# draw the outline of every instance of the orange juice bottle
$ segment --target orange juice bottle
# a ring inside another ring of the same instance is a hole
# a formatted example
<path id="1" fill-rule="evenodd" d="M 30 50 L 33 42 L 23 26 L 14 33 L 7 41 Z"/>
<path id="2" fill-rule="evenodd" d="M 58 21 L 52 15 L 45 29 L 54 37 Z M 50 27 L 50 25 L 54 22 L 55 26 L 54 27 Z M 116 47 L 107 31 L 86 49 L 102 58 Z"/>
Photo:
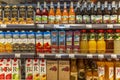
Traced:
<path id="1" fill-rule="evenodd" d="M 49 14 L 48 21 L 49 24 L 54 24 L 55 19 L 55 15 L 54 10 L 53 2 L 51 2 Z"/>
<path id="2" fill-rule="evenodd" d="M 66 5 L 66 2 L 64 2 L 64 9 L 62 15 L 62 22 L 63 24 L 67 24 L 68 22 L 68 13 Z"/>
<path id="3" fill-rule="evenodd" d="M 73 6 L 73 2 L 71 2 L 71 5 L 69 13 L 69 22 L 70 24 L 74 24 L 75 22 L 75 14 Z"/>
<path id="4" fill-rule="evenodd" d="M 56 12 L 55 21 L 56 24 L 60 24 L 61 22 L 61 13 L 60 6 L 60 2 L 57 3 L 57 8 Z"/>

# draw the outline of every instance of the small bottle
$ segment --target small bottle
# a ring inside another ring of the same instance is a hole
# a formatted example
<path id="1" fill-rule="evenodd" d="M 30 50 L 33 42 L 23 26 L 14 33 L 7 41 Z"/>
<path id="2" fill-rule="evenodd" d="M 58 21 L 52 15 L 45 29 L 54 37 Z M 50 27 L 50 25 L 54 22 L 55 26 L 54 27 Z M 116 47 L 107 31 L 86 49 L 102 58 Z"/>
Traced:
<path id="1" fill-rule="evenodd" d="M 73 2 L 71 2 L 71 4 L 69 14 L 69 22 L 70 24 L 74 24 L 75 22 L 75 14 L 73 6 Z"/>
<path id="2" fill-rule="evenodd" d="M 44 9 L 42 11 L 42 22 L 43 24 L 47 24 L 48 22 L 48 12 L 46 4 L 46 2 L 44 2 Z"/>
<path id="3" fill-rule="evenodd" d="M 40 6 L 40 2 L 38 2 L 37 5 L 36 13 L 35 18 L 35 23 L 37 24 L 41 23 L 41 13 Z"/>
<path id="4" fill-rule="evenodd" d="M 67 9 L 66 2 L 64 2 L 64 9 L 62 15 L 62 22 L 63 24 L 67 24 L 69 19 L 68 18 L 68 13 Z"/>

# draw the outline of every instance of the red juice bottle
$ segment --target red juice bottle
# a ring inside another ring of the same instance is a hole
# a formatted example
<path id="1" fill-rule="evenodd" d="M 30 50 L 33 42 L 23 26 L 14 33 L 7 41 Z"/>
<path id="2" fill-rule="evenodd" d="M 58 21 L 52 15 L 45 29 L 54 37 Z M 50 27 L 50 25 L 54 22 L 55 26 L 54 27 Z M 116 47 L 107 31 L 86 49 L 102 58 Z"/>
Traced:
<path id="1" fill-rule="evenodd" d="M 48 12 L 46 4 L 46 2 L 44 2 L 44 8 L 42 12 L 42 23 L 47 24 L 48 22 Z"/>

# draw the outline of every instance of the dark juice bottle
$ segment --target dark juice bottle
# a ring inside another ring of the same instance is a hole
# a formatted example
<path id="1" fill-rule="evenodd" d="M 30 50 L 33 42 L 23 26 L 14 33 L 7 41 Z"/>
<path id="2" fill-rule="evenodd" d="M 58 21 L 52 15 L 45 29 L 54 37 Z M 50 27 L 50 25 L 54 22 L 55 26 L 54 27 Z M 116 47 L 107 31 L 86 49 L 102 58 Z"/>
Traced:
<path id="1" fill-rule="evenodd" d="M 112 1 L 112 8 L 110 20 L 110 23 L 117 23 L 117 17 L 118 19 L 117 15 L 117 12 L 116 5 L 115 1 Z"/>
<path id="2" fill-rule="evenodd" d="M 82 15 L 80 7 L 80 3 L 78 1 L 77 5 L 76 14 L 76 22 L 77 24 L 82 23 Z"/>
<path id="3" fill-rule="evenodd" d="M 91 23 L 95 23 L 96 21 L 95 8 L 95 6 L 93 2 L 92 1 L 90 7 L 91 5 Z"/>
<path id="4" fill-rule="evenodd" d="M 118 16 L 118 23 L 120 23 L 120 2 L 119 0 L 119 5 L 117 14 Z"/>
<path id="5" fill-rule="evenodd" d="M 35 18 L 35 23 L 37 24 L 41 23 L 41 12 L 40 7 L 40 3 L 38 1 L 37 5 Z"/>
<path id="6" fill-rule="evenodd" d="M 46 4 L 46 2 L 44 2 L 44 9 L 42 11 L 42 23 L 47 24 L 48 22 L 48 12 Z"/>
<path id="7" fill-rule="evenodd" d="M 113 34 L 113 30 L 107 30 L 106 39 L 106 53 L 113 53 L 114 47 Z"/>

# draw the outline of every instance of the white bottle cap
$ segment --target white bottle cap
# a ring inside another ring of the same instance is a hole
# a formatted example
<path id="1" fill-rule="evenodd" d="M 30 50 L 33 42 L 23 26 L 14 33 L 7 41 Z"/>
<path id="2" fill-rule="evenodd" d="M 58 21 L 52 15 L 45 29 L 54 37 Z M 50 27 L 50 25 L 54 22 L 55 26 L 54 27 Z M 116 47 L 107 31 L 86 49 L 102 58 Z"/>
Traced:
<path id="1" fill-rule="evenodd" d="M 106 0 L 104 4 L 106 9 L 107 5 L 108 7 L 108 2 Z"/>
<path id="2" fill-rule="evenodd" d="M 71 2 L 71 8 L 73 8 L 73 2 Z"/>
<path id="3" fill-rule="evenodd" d="M 48 8 L 46 6 L 46 2 L 44 2 L 44 8 Z"/>
<path id="4" fill-rule="evenodd" d="M 57 3 L 57 8 L 60 8 L 60 2 Z"/>
<path id="5" fill-rule="evenodd" d="M 64 4 L 64 8 L 68 8 L 65 6 L 67 6 L 65 1 Z"/>
<path id="6" fill-rule="evenodd" d="M 100 0 L 97 4 L 97 8 L 100 8 L 101 5 Z"/>
<path id="7" fill-rule="evenodd" d="M 52 1 L 51 4 L 51 8 L 54 8 L 53 3 Z"/>
<path id="8" fill-rule="evenodd" d="M 40 8 L 40 2 L 37 2 L 37 8 Z"/>
<path id="9" fill-rule="evenodd" d="M 112 7 L 115 7 L 115 3 L 116 5 L 115 1 L 112 1 Z"/>

